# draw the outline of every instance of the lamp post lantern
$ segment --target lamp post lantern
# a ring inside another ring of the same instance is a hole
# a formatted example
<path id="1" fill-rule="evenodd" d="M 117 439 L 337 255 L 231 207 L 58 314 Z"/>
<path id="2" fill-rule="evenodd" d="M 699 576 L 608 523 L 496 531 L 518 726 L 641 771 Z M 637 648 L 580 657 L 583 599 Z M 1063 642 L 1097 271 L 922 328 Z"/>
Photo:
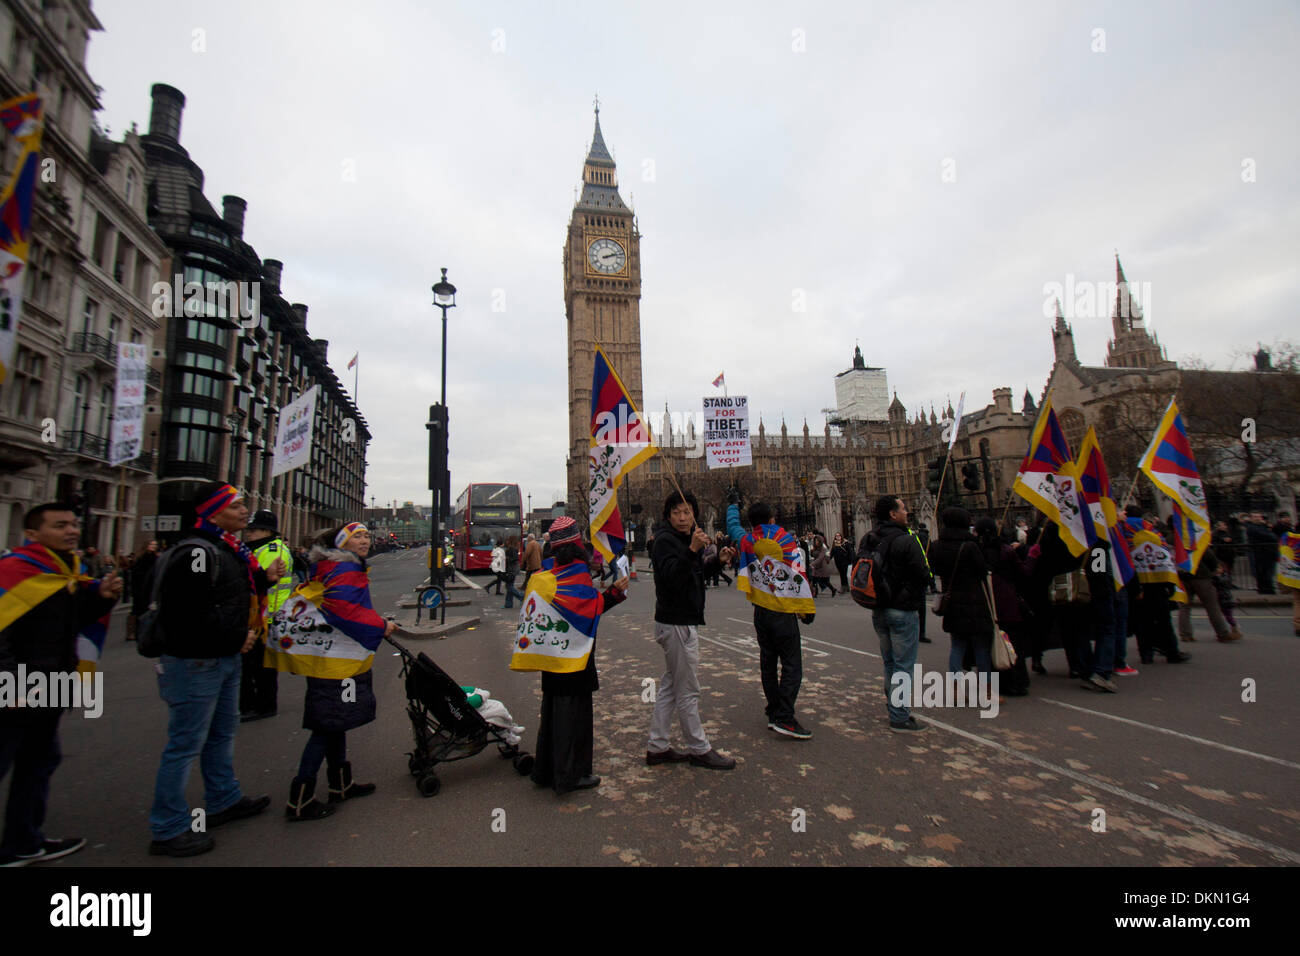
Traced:
<path id="1" fill-rule="evenodd" d="M 442 584 L 444 572 L 444 558 L 442 554 L 440 521 L 442 508 L 447 506 L 448 502 L 440 500 L 449 494 L 446 389 L 447 327 L 447 310 L 455 307 L 456 287 L 447 280 L 447 269 L 442 267 L 440 280 L 432 287 L 433 305 L 441 310 L 442 331 L 440 404 L 431 408 L 428 426 L 430 433 L 430 489 L 432 493 L 433 510 L 431 516 L 430 551 L 431 558 L 430 581 Z"/>

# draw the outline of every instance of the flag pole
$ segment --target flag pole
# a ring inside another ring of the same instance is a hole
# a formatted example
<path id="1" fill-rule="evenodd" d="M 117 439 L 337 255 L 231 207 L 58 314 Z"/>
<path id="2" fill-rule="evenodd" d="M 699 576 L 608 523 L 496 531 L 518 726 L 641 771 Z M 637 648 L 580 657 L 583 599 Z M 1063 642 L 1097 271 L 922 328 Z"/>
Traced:
<path id="1" fill-rule="evenodd" d="M 358 355 L 354 370 L 354 390 L 353 394 L 354 406 L 359 402 L 359 357 Z"/>

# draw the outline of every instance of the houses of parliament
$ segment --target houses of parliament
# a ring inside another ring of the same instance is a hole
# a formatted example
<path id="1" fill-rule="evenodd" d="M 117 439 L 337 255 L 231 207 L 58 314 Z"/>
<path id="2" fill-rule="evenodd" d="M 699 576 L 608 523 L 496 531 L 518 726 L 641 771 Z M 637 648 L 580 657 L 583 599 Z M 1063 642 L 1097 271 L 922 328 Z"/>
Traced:
<path id="1" fill-rule="evenodd" d="M 1017 404 L 1009 387 L 994 388 L 992 404 L 964 410 L 953 459 L 982 459 L 977 493 L 965 490 L 955 469 L 945 477 L 944 504 L 952 503 L 954 491 L 969 510 L 1030 514 L 1030 507 L 1011 492 L 1045 395 L 1049 394 L 1074 453 L 1088 427 L 1096 426 L 1118 495 L 1127 491 L 1130 470 L 1140 452 L 1136 436 L 1151 434 L 1170 396 L 1177 394 L 1194 448 L 1205 453 L 1207 486 L 1229 487 L 1236 478 L 1242 496 L 1261 493 L 1292 513 L 1300 474 L 1300 455 L 1288 453 L 1300 432 L 1300 373 L 1270 367 L 1266 355 L 1257 355 L 1253 372 L 1180 370 L 1150 333 L 1116 256 L 1116 294 L 1111 316 L 1112 335 L 1103 367 L 1084 366 L 1075 354 L 1072 331 L 1058 308 L 1056 324 L 1043 330 L 1052 336 L 1055 359 L 1037 404 L 1027 388 Z M 653 435 L 660 452 L 626 478 L 618 499 L 635 548 L 658 521 L 664 499 L 673 489 L 672 479 L 700 500 L 702 525 L 711 532 L 723 527 L 728 486 L 738 484 L 746 499 L 769 501 L 786 528 L 844 534 L 855 542 L 870 528 L 872 502 L 883 493 L 904 497 L 915 520 L 935 530 L 936 501 L 927 489 L 927 463 L 946 453 L 951 408 L 909 411 L 895 392 L 890 402 L 885 368 L 870 366 L 857 346 L 848 367 L 834 376 L 837 405 L 817 431 L 805 420 L 793 430 L 782 420 L 769 429 L 761 414 L 763 395 L 750 395 L 751 467 L 708 470 L 692 425 Z M 605 143 L 597 105 L 593 135 L 582 173 L 582 190 L 572 210 L 562 257 L 568 350 L 569 445 L 567 459 L 567 512 L 585 520 L 592 369 L 597 344 L 607 353 L 637 408 L 645 418 L 640 329 L 641 239 L 636 216 L 620 197 L 615 163 Z M 1234 465 L 1232 434 L 1217 427 L 1216 411 L 1236 416 L 1244 398 L 1268 394 L 1268 434 L 1262 436 L 1254 469 L 1243 476 Z M 1136 499 L 1155 506 L 1149 493 Z"/>

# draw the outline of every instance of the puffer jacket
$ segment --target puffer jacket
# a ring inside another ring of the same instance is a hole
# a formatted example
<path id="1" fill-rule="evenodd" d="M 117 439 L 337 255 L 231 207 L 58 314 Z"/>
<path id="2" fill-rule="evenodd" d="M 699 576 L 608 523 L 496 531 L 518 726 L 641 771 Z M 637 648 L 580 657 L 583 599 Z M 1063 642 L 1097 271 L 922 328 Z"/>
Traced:
<path id="1" fill-rule="evenodd" d="M 941 579 L 943 589 L 949 593 L 947 611 L 943 618 L 943 629 L 946 633 L 990 635 L 993 623 L 984 589 L 988 568 L 982 551 L 975 537 L 967 531 L 942 528 L 938 540 L 931 542 L 928 559 L 932 572 Z"/>

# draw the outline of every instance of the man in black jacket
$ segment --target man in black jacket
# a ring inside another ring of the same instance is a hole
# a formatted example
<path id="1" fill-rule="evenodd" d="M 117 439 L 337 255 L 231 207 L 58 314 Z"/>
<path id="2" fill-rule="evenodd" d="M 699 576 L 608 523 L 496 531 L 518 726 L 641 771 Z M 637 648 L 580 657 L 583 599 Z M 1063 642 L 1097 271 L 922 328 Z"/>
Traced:
<path id="1" fill-rule="evenodd" d="M 38 506 L 27 512 L 24 522 L 26 544 L 4 558 L 2 576 L 9 600 L 0 604 L 0 661 L 0 679 L 11 685 L 0 706 L 0 782 L 13 770 L 0 849 L 0 866 L 19 866 L 65 856 L 84 847 L 85 839 L 47 840 L 42 832 L 51 777 L 61 760 L 57 727 L 67 700 L 26 700 L 30 680 L 19 680 L 19 675 L 44 675 L 46 687 L 67 686 L 66 676 L 77 672 L 77 634 L 109 612 L 122 592 L 122 582 L 114 572 L 97 582 L 78 580 L 78 563 L 74 553 L 80 532 L 77 516 L 70 506 L 52 503 Z M 41 578 L 47 585 L 28 590 Z M 39 566 L 54 570 L 32 573 Z"/>
<path id="2" fill-rule="evenodd" d="M 156 665 L 161 696 L 169 705 L 168 741 L 161 758 L 149 823 L 154 837 L 149 852 L 160 855 L 191 856 L 211 850 L 215 845 L 207 830 L 266 810 L 271 797 L 251 798 L 243 795 L 233 769 L 234 734 L 239 721 L 240 654 L 252 646 L 263 623 L 262 602 L 270 584 L 288 571 L 280 558 L 265 570 L 236 535 L 248 524 L 249 512 L 241 494 L 227 483 L 212 483 L 200 488 L 193 501 L 197 519 L 194 534 L 176 545 L 159 563 L 155 573 L 163 575 L 158 620 L 164 636 L 164 652 Z M 200 757 L 208 811 L 201 828 L 193 818 L 184 793 L 194 758 Z"/>
<path id="3" fill-rule="evenodd" d="M 879 551 L 883 573 L 890 589 L 890 598 L 872 610 L 872 623 L 879 639 L 886 678 L 885 692 L 891 731 L 918 731 L 926 728 L 911 715 L 905 701 L 911 699 L 911 693 L 907 693 L 903 707 L 896 707 L 891 699 L 894 673 L 906 673 L 910 688 L 919 642 L 919 615 L 924 613 L 924 600 L 931 578 L 924 554 L 916 537 L 907 533 L 908 510 L 902 499 L 894 496 L 883 496 L 875 504 L 875 528 L 864 537 L 859 547 L 860 556 Z"/>
<path id="4" fill-rule="evenodd" d="M 720 770 L 734 769 L 736 761 L 713 750 L 703 728 L 698 707 L 700 688 L 698 677 L 699 647 L 697 627 L 704 625 L 705 589 L 701 554 L 711 539 L 698 525 L 698 504 L 693 494 L 675 492 L 667 497 L 663 510 L 664 524 L 655 531 L 653 556 L 656 599 L 655 616 L 655 639 L 665 653 L 667 667 L 657 690 L 646 758 L 647 765 L 690 760 L 691 765 Z M 684 754 L 669 747 L 672 717 L 676 711 L 688 752 Z M 730 559 L 730 549 L 723 549 L 722 560 Z"/>

